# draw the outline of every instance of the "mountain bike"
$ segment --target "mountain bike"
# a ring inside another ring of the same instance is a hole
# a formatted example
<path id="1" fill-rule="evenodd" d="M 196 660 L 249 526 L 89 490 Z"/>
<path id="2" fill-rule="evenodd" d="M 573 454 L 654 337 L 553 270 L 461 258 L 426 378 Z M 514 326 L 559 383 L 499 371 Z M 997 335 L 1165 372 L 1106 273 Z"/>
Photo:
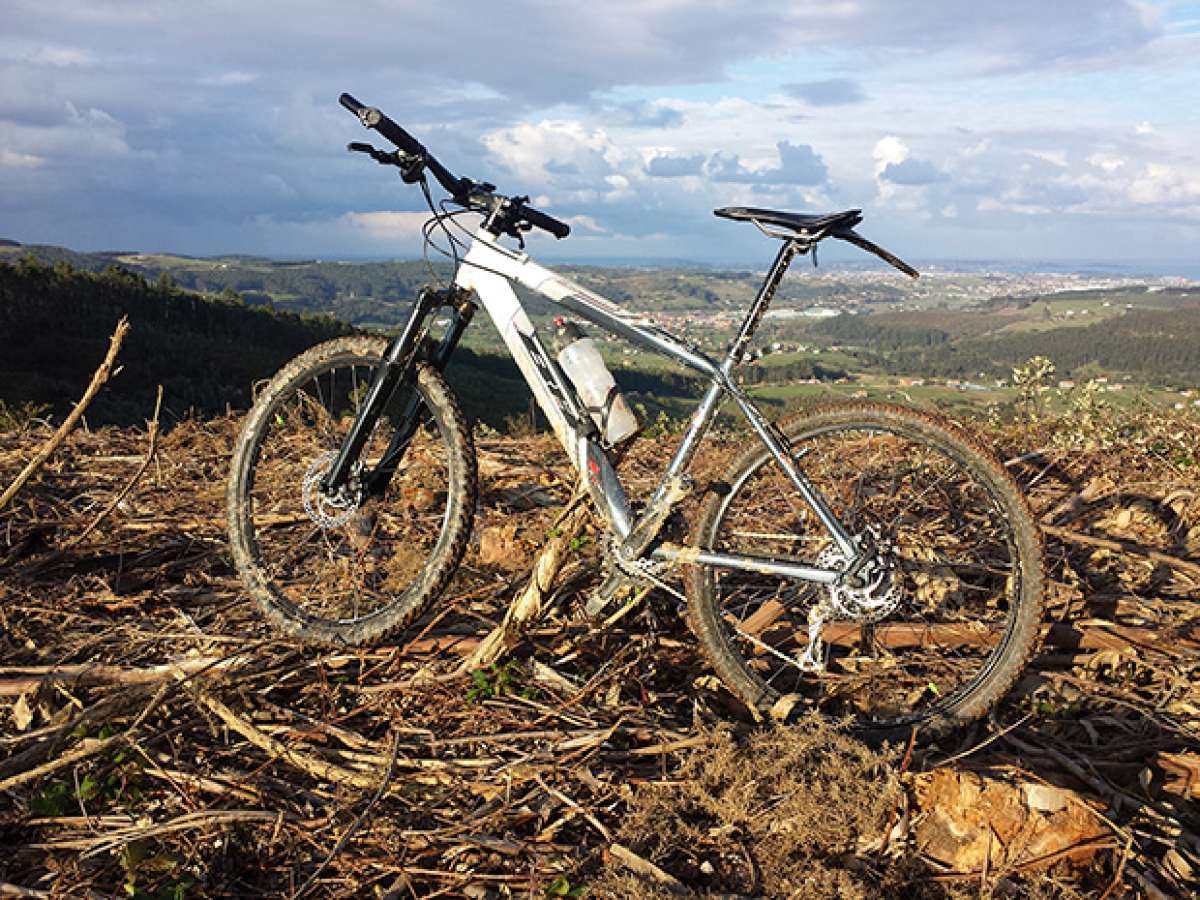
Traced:
<path id="1" fill-rule="evenodd" d="M 605 576 L 587 604 L 594 616 L 645 584 L 677 593 L 682 576 L 689 623 L 710 665 L 733 693 L 757 712 L 813 707 L 878 733 L 938 732 L 983 714 L 1009 689 L 1035 648 L 1044 585 L 1042 545 L 1027 502 L 1008 471 L 976 437 L 936 414 L 867 401 L 817 408 L 785 422 L 770 422 L 739 384 L 735 375 L 790 263 L 830 238 L 851 242 L 915 278 L 915 269 L 857 233 L 861 210 L 819 215 L 740 207 L 717 209 L 717 216 L 752 223 L 780 246 L 723 359 L 719 359 L 531 259 L 523 239 L 534 228 L 565 239 L 570 226 L 489 184 L 455 176 L 416 139 L 380 111 L 343 94 L 339 102 L 398 149 L 349 144 L 421 188 L 432 215 L 424 235 L 443 234 L 455 270 L 452 283 L 420 290 L 407 321 L 395 337 L 351 336 L 322 343 L 285 365 L 258 395 L 236 443 L 227 495 L 232 557 L 248 591 L 277 626 L 302 639 L 348 644 L 377 641 L 413 623 L 444 591 L 467 547 L 478 490 L 472 431 L 442 374 L 479 306 L 485 308 L 597 509 L 605 533 Z M 621 486 L 603 424 L 547 346 L 512 287 L 534 291 L 573 316 L 698 373 L 708 384 L 656 488 L 636 504 Z M 752 436 L 721 477 L 696 485 L 689 469 L 723 401 L 742 414 Z M 681 501 L 700 493 L 699 517 L 686 537 L 678 521 Z M 428 182 L 430 174 L 448 195 L 435 207 Z M 472 229 L 457 220 L 464 215 L 479 217 Z"/>

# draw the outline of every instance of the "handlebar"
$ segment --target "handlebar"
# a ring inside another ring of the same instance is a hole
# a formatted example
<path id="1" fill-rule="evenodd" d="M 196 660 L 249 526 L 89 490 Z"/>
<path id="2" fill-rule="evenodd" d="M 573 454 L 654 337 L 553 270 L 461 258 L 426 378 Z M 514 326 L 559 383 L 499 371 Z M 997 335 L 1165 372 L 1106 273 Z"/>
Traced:
<path id="1" fill-rule="evenodd" d="M 365 106 L 348 93 L 342 93 L 339 98 L 340 105 L 356 115 L 365 127 L 374 129 L 404 152 L 414 155 L 428 155 L 422 144 L 377 108 Z"/>
<path id="2" fill-rule="evenodd" d="M 339 104 L 355 115 L 365 127 L 375 130 L 398 148 L 402 153 L 414 158 L 417 172 L 422 165 L 431 172 L 439 183 L 459 205 L 470 206 L 473 193 L 477 186 L 469 179 L 456 177 L 437 160 L 419 141 L 377 108 L 366 106 L 348 93 L 342 93 L 339 98 Z M 571 231 L 568 224 L 517 201 L 509 202 L 512 215 L 534 227 L 540 228 L 560 239 L 567 237 Z M 518 236 L 515 220 L 511 232 Z M 350 149 L 359 149 L 354 144 Z M 373 155 L 379 162 L 381 157 Z"/>
<path id="3" fill-rule="evenodd" d="M 570 226 L 566 223 L 559 220 L 527 205 L 521 204 L 520 209 L 521 217 L 535 227 L 542 229 L 553 235 L 557 239 L 562 239 L 568 236 L 570 232 Z"/>

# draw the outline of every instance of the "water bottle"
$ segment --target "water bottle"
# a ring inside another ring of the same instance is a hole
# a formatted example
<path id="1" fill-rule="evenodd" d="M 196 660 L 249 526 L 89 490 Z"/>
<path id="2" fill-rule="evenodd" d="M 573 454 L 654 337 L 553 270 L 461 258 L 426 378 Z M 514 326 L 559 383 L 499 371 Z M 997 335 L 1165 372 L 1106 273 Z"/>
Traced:
<path id="1" fill-rule="evenodd" d="M 557 360 L 575 388 L 586 409 L 599 429 L 604 444 L 613 447 L 638 432 L 639 423 L 617 386 L 612 375 L 605 365 L 595 341 L 584 334 L 576 324 L 560 318 L 555 320 L 558 351 Z"/>

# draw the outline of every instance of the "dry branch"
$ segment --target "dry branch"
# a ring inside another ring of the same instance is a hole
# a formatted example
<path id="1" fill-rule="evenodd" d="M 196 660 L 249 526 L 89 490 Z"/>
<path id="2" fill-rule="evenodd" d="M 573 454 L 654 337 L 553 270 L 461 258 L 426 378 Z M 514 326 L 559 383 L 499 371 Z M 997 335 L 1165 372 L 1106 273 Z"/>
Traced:
<path id="1" fill-rule="evenodd" d="M 1200 563 L 1195 561 L 1178 557 L 1130 542 L 1100 537 L 1053 526 L 1043 525 L 1042 529 L 1045 533 L 1065 542 L 1097 547 L 1122 554 L 1142 557 L 1168 566 L 1200 580 Z"/>
<path id="2" fill-rule="evenodd" d="M 501 623 L 481 641 L 471 654 L 459 667 L 456 674 L 482 669 L 494 663 L 519 640 L 522 630 L 540 618 L 551 595 L 554 583 L 574 542 L 582 532 L 590 516 L 590 508 L 583 502 L 587 494 L 580 483 L 556 523 L 553 535 L 544 545 L 533 566 L 531 577 L 523 590 L 507 609 Z"/>
<path id="3" fill-rule="evenodd" d="M 683 895 L 692 893 L 676 878 L 621 844 L 615 843 L 608 847 L 608 852 L 623 865 L 635 873 L 655 883 L 670 894 Z"/>
<path id="4" fill-rule="evenodd" d="M 49 762 L 0 781 L 0 792 L 7 791 L 26 783 L 33 781 L 64 767 L 91 757 L 106 750 L 124 739 L 124 735 L 114 735 L 104 739 L 82 741 L 78 748 L 55 758 Z"/>
<path id="5" fill-rule="evenodd" d="M 49 849 L 76 849 L 85 851 L 83 857 L 114 849 L 134 841 L 176 832 L 208 828 L 217 825 L 237 824 L 250 822 L 273 823 L 279 819 L 280 813 L 258 810 L 206 810 L 184 815 L 167 822 L 122 828 L 81 839 L 70 839 L 37 843 L 32 846 Z"/>
<path id="6" fill-rule="evenodd" d="M 353 771 L 292 749 L 285 744 L 267 735 L 246 720 L 238 716 L 226 705 L 212 696 L 202 692 L 197 695 L 197 701 L 216 715 L 232 729 L 251 743 L 268 753 L 322 781 L 348 785 L 363 789 L 378 788 L 379 778 Z"/>
<path id="7" fill-rule="evenodd" d="M 119 350 L 129 329 L 127 318 L 122 317 L 110 339 L 109 348 L 100 366 L 96 369 L 84 394 L 52 437 L 44 443 L 0 497 L 0 511 L 5 507 L 28 480 L 62 444 L 81 418 L 91 401 L 109 378 Z"/>
<path id="8" fill-rule="evenodd" d="M 79 686 L 109 684 L 139 685 L 166 681 L 177 675 L 188 675 L 208 670 L 216 671 L 235 667 L 246 660 L 240 657 L 186 657 L 169 663 L 142 668 L 135 668 L 98 664 L 84 664 L 64 666 L 0 668 L 0 674 L 19 674 L 26 677 L 0 679 L 0 696 L 15 696 L 35 690 L 47 684 L 63 681 Z"/>
<path id="9" fill-rule="evenodd" d="M 1168 653 L 1200 648 L 1200 626 L 1190 626 L 1169 634 L 1163 630 L 1142 627 L 1122 626 L 1107 622 L 1054 623 L 1042 629 L 1042 644 L 1069 650 L 1125 650 L 1135 648 L 1152 648 Z M 870 626 L 873 644 L 890 649 L 936 645 L 940 647 L 961 646 L 989 646 L 998 643 L 1002 635 L 994 629 L 984 629 L 969 623 L 883 623 Z M 855 622 L 831 622 L 822 627 L 821 639 L 829 645 L 855 647 L 863 638 L 863 625 Z M 808 639 L 802 630 L 797 635 L 797 640 L 802 646 Z"/>
<path id="10" fill-rule="evenodd" d="M 0 882 L 0 897 L 43 898 L 51 898 L 53 895 L 48 892 L 27 888 L 17 885 L 5 882 Z"/>
<path id="11" fill-rule="evenodd" d="M 154 696 L 134 720 L 125 732 L 106 738 L 82 742 L 79 748 L 32 769 L 20 772 L 0 782 L 0 791 L 5 791 L 37 779 L 49 773 L 101 752 L 118 742 L 128 742 L 141 725 L 160 705 L 173 685 L 166 684 L 161 686 Z"/>
<path id="12" fill-rule="evenodd" d="M 163 393 L 162 385 L 158 385 L 153 415 L 148 427 L 148 449 L 138 469 L 122 489 L 113 498 L 101 513 L 97 515 L 85 529 L 65 545 L 64 550 L 77 546 L 125 499 L 142 477 L 152 462 L 157 452 L 159 437 L 160 416 Z"/>

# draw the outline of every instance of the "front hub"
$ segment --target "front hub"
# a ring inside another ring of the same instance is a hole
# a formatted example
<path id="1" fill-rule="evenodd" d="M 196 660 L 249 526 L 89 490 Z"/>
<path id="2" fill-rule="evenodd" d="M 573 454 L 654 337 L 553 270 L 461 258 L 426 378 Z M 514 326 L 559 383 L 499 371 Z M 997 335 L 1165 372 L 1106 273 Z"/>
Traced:
<path id="1" fill-rule="evenodd" d="M 327 494 L 322 488 L 322 482 L 337 456 L 337 451 L 329 451 L 316 457 L 309 466 L 302 481 L 302 500 L 304 508 L 310 519 L 324 531 L 342 527 L 351 520 L 361 503 L 361 492 L 353 488 L 356 479 L 351 478 L 351 483 L 341 489 L 335 494 Z"/>

